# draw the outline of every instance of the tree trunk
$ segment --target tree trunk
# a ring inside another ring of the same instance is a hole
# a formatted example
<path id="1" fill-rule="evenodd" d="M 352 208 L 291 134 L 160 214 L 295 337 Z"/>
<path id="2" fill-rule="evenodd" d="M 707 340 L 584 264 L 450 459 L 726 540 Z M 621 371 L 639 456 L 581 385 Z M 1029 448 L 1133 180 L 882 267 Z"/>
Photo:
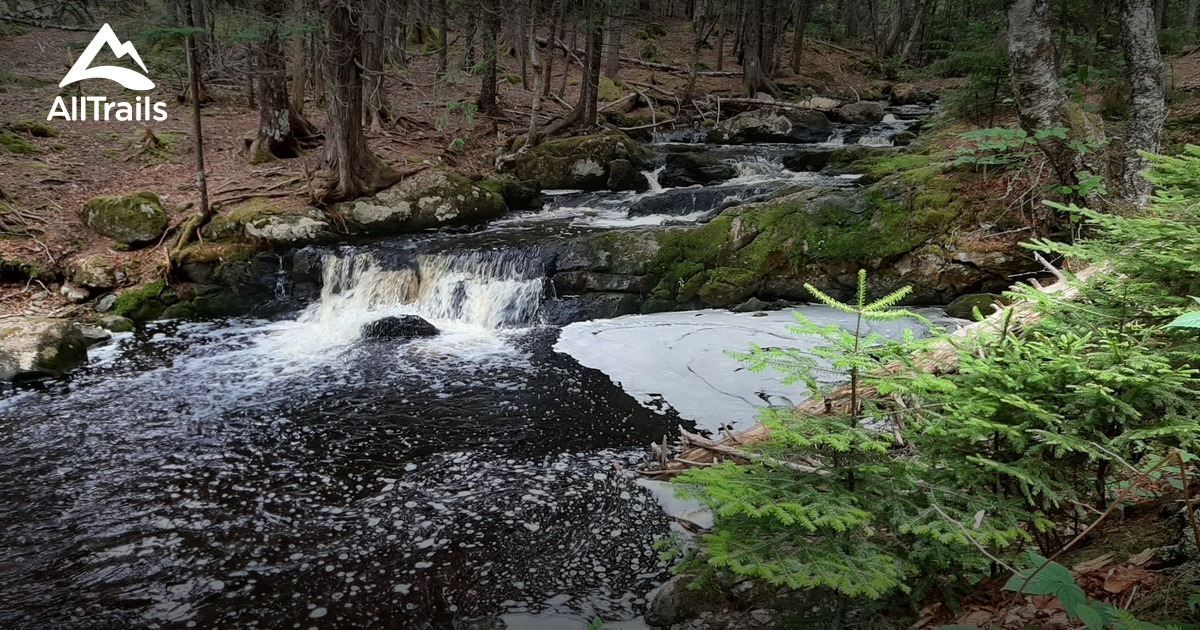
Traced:
<path id="1" fill-rule="evenodd" d="M 365 70 L 366 111 L 371 133 L 379 133 L 391 119 L 390 107 L 385 84 L 385 58 L 387 38 L 384 28 L 387 13 L 385 0 L 366 0 L 369 11 L 360 18 L 364 20 L 364 28 L 361 36 L 362 58 L 361 62 Z"/>
<path id="2" fill-rule="evenodd" d="M 290 43 L 291 71 L 290 97 L 292 110 L 298 114 L 303 114 L 307 79 L 307 64 L 306 53 L 308 36 L 302 33 L 297 35 Z M 305 0 L 294 0 L 293 11 L 293 19 L 301 23 L 305 16 Z"/>
<path id="3" fill-rule="evenodd" d="M 530 30 L 527 40 L 527 54 L 533 68 L 534 84 L 531 94 L 531 108 L 528 138 L 525 146 L 529 148 L 536 147 L 539 142 L 540 120 L 540 113 L 545 77 L 542 72 L 542 67 L 538 51 L 536 28 L 537 21 L 536 15 L 538 0 L 529 0 L 529 22 Z M 554 50 L 551 46 L 548 51 Z M 553 38 L 553 30 L 550 37 Z M 551 11 L 555 10 L 552 5 Z"/>
<path id="4" fill-rule="evenodd" d="M 446 0 L 438 0 L 439 26 L 439 40 L 438 61 L 437 78 L 444 77 L 448 69 L 448 46 L 447 31 L 448 29 L 447 4 Z"/>
<path id="5" fill-rule="evenodd" d="M 1059 70 L 1056 64 L 1049 22 L 1049 0 L 1005 0 L 1008 38 L 1008 51 L 1014 95 L 1022 128 L 1031 135 L 1037 131 L 1061 127 L 1070 129 L 1069 104 L 1059 84 Z M 1051 138 L 1038 143 L 1061 183 L 1068 185 L 1074 184 L 1079 167 L 1079 156 L 1065 140 Z"/>
<path id="6" fill-rule="evenodd" d="M 471 71 L 476 63 L 475 41 L 476 37 L 478 19 L 476 11 L 468 11 L 466 28 L 463 60 L 461 66 L 463 70 Z"/>
<path id="7" fill-rule="evenodd" d="M 487 116 L 497 117 L 501 115 L 498 99 L 497 80 L 498 48 L 497 39 L 501 25 L 499 11 L 496 0 L 488 0 L 484 6 L 484 72 L 479 95 L 477 101 L 478 109 Z"/>
<path id="8" fill-rule="evenodd" d="M 399 177 L 368 149 L 362 127 L 363 109 L 362 47 L 361 34 L 356 27 L 364 18 L 361 11 L 348 0 L 324 0 L 327 48 L 323 65 L 327 91 L 326 104 L 327 118 L 324 167 L 314 178 L 314 193 L 318 201 L 327 203 L 368 194 L 395 183 Z"/>
<path id="9" fill-rule="evenodd" d="M 1200 0 L 1189 0 L 1186 10 L 1185 21 L 1185 28 L 1190 31 L 1194 31 L 1197 25 L 1197 18 L 1198 10 L 1200 10 Z"/>
<path id="10" fill-rule="evenodd" d="M 759 91 L 767 92 L 773 96 L 777 93 L 768 81 L 763 66 L 763 7 L 763 0 L 747 0 L 746 5 L 746 12 L 743 29 L 744 37 L 743 83 L 749 98 L 755 98 Z"/>
<path id="11" fill-rule="evenodd" d="M 899 57 L 900 61 L 903 62 L 907 60 L 920 38 L 931 0 L 919 0 L 912 26 Z"/>
<path id="12" fill-rule="evenodd" d="M 894 8 L 891 25 L 883 46 L 882 53 L 883 57 L 889 57 L 896 53 L 905 22 L 905 18 L 906 0 L 895 0 Z"/>
<path id="13" fill-rule="evenodd" d="M 603 60 L 604 24 L 603 16 L 598 12 L 595 0 L 586 0 L 584 7 L 585 51 L 584 64 L 579 96 L 575 106 L 569 114 L 544 130 L 548 136 L 564 130 L 577 127 L 590 128 L 596 124 L 598 113 L 598 91 L 601 68 Z"/>
<path id="14" fill-rule="evenodd" d="M 291 108 L 291 102 L 288 95 L 286 63 L 283 42 L 278 29 L 283 20 L 284 0 L 258 0 L 259 12 L 267 28 L 264 38 L 257 46 L 258 54 L 260 117 L 258 130 L 249 150 L 251 164 L 278 158 L 291 158 L 299 155 L 299 140 L 313 135 L 307 122 Z"/>
<path id="15" fill-rule="evenodd" d="M 623 17 L 619 15 L 614 15 L 608 18 L 607 34 L 605 46 L 605 52 L 604 75 L 611 79 L 615 79 L 619 76 L 621 42 L 624 23 Z"/>
<path id="16" fill-rule="evenodd" d="M 1142 203 L 1151 190 L 1150 183 L 1138 174 L 1147 166 L 1141 152 L 1158 153 L 1161 149 L 1161 138 L 1165 114 L 1165 97 L 1162 61 L 1160 55 L 1154 11 L 1150 0 L 1123 0 L 1121 8 L 1122 43 L 1132 96 L 1132 103 L 1124 143 L 1124 198 L 1136 204 Z"/>
<path id="17" fill-rule="evenodd" d="M 801 69 L 802 55 L 805 31 L 807 30 L 811 8 L 812 0 L 799 0 L 799 7 L 795 33 L 793 41 L 792 60 L 792 69 L 794 73 L 799 74 Z"/>

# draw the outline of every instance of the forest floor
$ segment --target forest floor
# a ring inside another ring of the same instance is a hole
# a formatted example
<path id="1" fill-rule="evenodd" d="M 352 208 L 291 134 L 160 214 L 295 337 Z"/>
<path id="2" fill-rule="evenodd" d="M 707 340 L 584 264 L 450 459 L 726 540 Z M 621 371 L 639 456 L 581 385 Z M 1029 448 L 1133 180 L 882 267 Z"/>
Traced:
<path id="1" fill-rule="evenodd" d="M 34 235 L 28 238 L 0 237 L 0 259 L 43 266 L 54 275 L 69 271 L 73 260 L 98 254 L 127 274 L 126 287 L 148 282 L 166 273 L 166 244 L 130 252 L 114 251 L 108 240 L 85 228 L 77 212 L 92 197 L 150 190 L 161 196 L 173 226 L 187 216 L 198 197 L 189 105 L 178 100 L 185 74 L 178 68 L 159 81 L 151 97 L 168 103 L 169 119 L 160 123 L 100 121 L 55 121 L 56 138 L 23 138 L 34 146 L 27 155 L 0 150 L 0 189 L 15 197 L 15 205 L 29 218 Z M 508 138 L 528 128 L 531 92 L 522 85 L 520 60 L 502 54 L 499 87 L 505 118 L 494 120 L 472 113 L 480 77 L 457 69 L 438 82 L 436 54 L 417 54 L 387 76 L 387 91 L 396 117 L 383 131 L 367 134 L 370 149 L 400 170 L 419 163 L 441 164 L 474 178 L 488 174 Z M 291 191 L 297 204 L 307 203 L 306 175 L 319 169 L 323 157 L 319 147 L 296 159 L 250 166 L 245 141 L 258 124 L 258 110 L 248 106 L 242 81 L 233 76 L 214 76 L 206 81 L 213 102 L 202 107 L 204 150 L 210 198 L 218 202 L 270 187 L 275 194 Z M 90 32 L 6 27 L 0 33 L 0 125 L 25 120 L 44 121 L 56 95 L 72 96 L 72 88 L 59 90 L 58 82 L 90 39 Z M 815 41 L 805 52 L 804 72 L 797 76 L 785 69 L 779 83 L 808 88 L 815 93 L 850 96 L 871 83 L 863 62 L 869 55 Z M 0 265 L 0 313 L 61 316 L 74 308 L 51 284 L 4 273 Z M 690 32 L 683 24 L 668 24 L 661 38 L 645 40 L 626 35 L 624 55 L 652 54 L 655 61 L 682 67 L 690 58 Z M 652 91 L 658 97 L 681 92 L 687 76 L 626 60 L 620 70 L 622 98 L 635 90 Z M 577 97 L 581 69 L 571 58 L 564 77 L 563 54 L 553 55 L 552 97 L 542 103 L 546 115 L 562 114 Z M 740 78 L 732 73 L 728 76 L 700 76 L 696 90 L 699 101 L 717 95 L 740 96 Z M 113 17 L 112 23 L 120 38 L 134 38 L 139 29 L 132 18 Z M 319 127 L 324 123 L 323 105 L 313 99 L 311 87 L 304 114 Z M 703 50 L 700 62 L 711 69 L 717 67 L 715 51 Z M 161 149 L 145 150 L 147 132 L 164 142 Z M 92 81 L 84 88 L 100 95 L 107 86 Z M 152 69 L 154 48 L 141 52 Z M 725 59 L 724 70 L 736 71 L 735 59 Z M 462 51 L 451 50 L 451 61 L 461 63 Z M 630 24 L 631 34 L 645 25 Z"/>

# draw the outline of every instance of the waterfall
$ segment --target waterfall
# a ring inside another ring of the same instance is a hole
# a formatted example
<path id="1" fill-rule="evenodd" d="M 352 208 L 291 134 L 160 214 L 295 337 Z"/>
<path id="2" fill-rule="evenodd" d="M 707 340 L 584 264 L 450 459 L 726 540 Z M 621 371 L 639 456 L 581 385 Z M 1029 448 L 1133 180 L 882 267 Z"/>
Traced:
<path id="1" fill-rule="evenodd" d="M 321 298 L 301 315 L 301 321 L 318 324 L 320 328 L 332 330 L 352 328 L 355 332 L 362 323 L 393 314 L 417 314 L 438 324 L 462 324 L 492 330 L 528 327 L 537 324 L 544 282 L 525 252 L 470 251 L 455 253 L 417 255 L 413 265 L 395 269 L 386 268 L 372 253 L 358 253 L 346 256 L 328 255 L 323 259 L 323 282 Z"/>

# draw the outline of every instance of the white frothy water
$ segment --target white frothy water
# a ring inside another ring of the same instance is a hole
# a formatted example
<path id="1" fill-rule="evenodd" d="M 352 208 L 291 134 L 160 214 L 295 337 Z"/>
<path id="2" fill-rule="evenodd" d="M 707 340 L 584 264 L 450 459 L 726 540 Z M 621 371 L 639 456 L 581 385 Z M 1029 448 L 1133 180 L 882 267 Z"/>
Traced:
<path id="1" fill-rule="evenodd" d="M 415 314 L 431 321 L 440 328 L 471 328 L 482 331 L 527 328 L 537 323 L 542 293 L 541 277 L 529 277 L 527 262 L 519 256 L 475 251 L 456 254 L 418 255 L 415 268 L 386 269 L 372 253 L 361 253 L 346 257 L 326 256 L 323 262 L 323 283 L 321 299 L 299 317 L 301 323 L 314 324 L 324 333 L 337 337 L 357 338 L 362 324 L 390 315 Z"/>

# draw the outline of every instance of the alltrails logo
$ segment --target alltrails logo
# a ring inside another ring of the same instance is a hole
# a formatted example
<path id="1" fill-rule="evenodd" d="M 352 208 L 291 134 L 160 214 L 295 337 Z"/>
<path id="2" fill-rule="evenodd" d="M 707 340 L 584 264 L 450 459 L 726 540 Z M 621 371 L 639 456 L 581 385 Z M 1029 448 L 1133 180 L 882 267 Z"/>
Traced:
<path id="1" fill-rule="evenodd" d="M 121 42 L 107 22 L 101 28 L 59 85 L 63 87 L 85 79 L 106 79 L 117 83 L 130 90 L 145 91 L 153 89 L 155 85 L 148 77 L 131 69 L 115 66 L 89 66 L 97 55 L 106 44 L 118 59 L 129 55 L 144 72 L 148 70 L 131 42 Z M 103 96 L 70 97 L 70 107 L 62 96 L 57 96 L 48 116 L 47 122 L 59 117 L 70 122 L 88 120 L 90 111 L 92 120 L 141 121 L 162 121 L 168 119 L 165 102 L 153 102 L 149 96 L 138 96 L 133 103 L 125 101 L 110 101 Z"/>

